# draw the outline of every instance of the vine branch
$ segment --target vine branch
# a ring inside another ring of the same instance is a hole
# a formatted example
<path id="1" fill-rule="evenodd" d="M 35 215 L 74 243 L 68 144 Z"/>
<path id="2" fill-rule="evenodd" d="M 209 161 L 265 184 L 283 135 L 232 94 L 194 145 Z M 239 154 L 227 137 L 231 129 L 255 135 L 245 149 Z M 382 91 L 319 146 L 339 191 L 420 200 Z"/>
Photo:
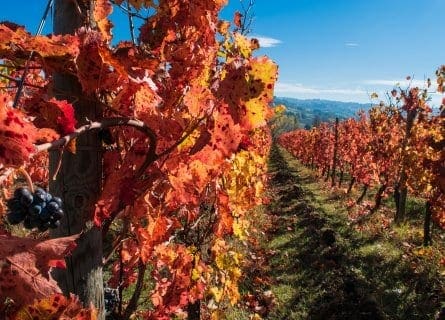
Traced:
<path id="1" fill-rule="evenodd" d="M 146 269 L 146 265 L 141 261 L 143 260 L 139 260 L 138 265 L 138 275 L 135 289 L 128 305 L 127 306 L 123 315 L 123 319 L 129 319 L 133 312 L 137 309 L 138 301 L 142 291 L 143 287 L 143 282 Z"/>
<path id="2" fill-rule="evenodd" d="M 117 126 L 128 126 L 133 127 L 142 132 L 150 139 L 150 146 L 147 157 L 147 158 L 141 167 L 145 168 L 151 163 L 157 159 L 156 150 L 157 139 L 156 135 L 152 129 L 145 125 L 143 121 L 126 118 L 108 118 L 101 121 L 94 122 L 81 126 L 73 132 L 57 140 L 35 146 L 35 152 L 37 153 L 66 146 L 70 141 L 89 131 L 99 129 L 105 129 Z"/>

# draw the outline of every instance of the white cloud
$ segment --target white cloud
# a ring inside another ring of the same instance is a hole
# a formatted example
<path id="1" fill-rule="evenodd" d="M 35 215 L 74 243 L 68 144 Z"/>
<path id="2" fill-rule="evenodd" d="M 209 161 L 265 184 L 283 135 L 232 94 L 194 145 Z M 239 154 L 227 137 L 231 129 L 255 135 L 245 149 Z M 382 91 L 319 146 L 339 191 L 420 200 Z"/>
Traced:
<path id="1" fill-rule="evenodd" d="M 345 45 L 347 47 L 351 47 L 351 48 L 355 47 L 359 47 L 359 44 L 354 42 L 346 42 Z"/>
<path id="2" fill-rule="evenodd" d="M 282 43 L 282 41 L 281 40 L 269 37 L 257 35 L 250 37 L 256 39 L 259 41 L 260 47 L 265 48 L 275 47 L 276 46 Z"/>
<path id="3" fill-rule="evenodd" d="M 301 93 L 308 94 L 306 93 L 315 94 L 338 94 L 349 95 L 366 94 L 366 91 L 359 89 L 355 89 L 333 88 L 320 88 L 308 87 L 301 84 L 297 84 L 285 83 L 278 82 L 275 88 L 276 93 L 282 92 Z"/>
<path id="4" fill-rule="evenodd" d="M 299 98 L 304 99 L 323 99 L 344 101 L 357 102 L 369 102 L 368 93 L 364 90 L 360 88 L 321 88 L 308 86 L 302 85 L 304 84 L 292 83 L 278 82 L 275 87 L 275 95 L 279 96 L 283 96 Z"/>
<path id="5" fill-rule="evenodd" d="M 398 81 L 403 89 L 407 83 L 395 80 L 371 80 L 360 83 L 370 84 L 369 88 L 357 85 L 354 89 L 352 83 L 350 87 L 321 87 L 307 86 L 300 83 L 278 82 L 275 86 L 274 94 L 277 96 L 286 97 L 290 97 L 302 99 L 321 99 L 343 101 L 348 102 L 371 103 L 377 103 L 381 100 L 387 103 L 387 94 Z M 431 87 L 429 95 L 431 100 L 428 102 L 430 106 L 437 108 L 441 105 L 442 99 L 445 98 L 445 94 L 434 92 L 435 88 Z M 418 81 L 413 81 L 412 86 L 417 85 L 422 88 L 423 86 L 423 81 L 417 80 Z M 370 96 L 374 92 L 378 94 L 378 98 L 372 100 Z"/>
<path id="6" fill-rule="evenodd" d="M 381 86 L 389 86 L 393 87 L 395 86 L 399 86 L 403 88 L 410 86 L 413 87 L 417 87 L 421 88 L 426 87 L 426 81 L 422 80 L 416 80 L 396 79 L 388 80 L 380 79 L 377 79 L 373 80 L 368 80 L 364 81 L 364 84 L 370 85 Z"/>

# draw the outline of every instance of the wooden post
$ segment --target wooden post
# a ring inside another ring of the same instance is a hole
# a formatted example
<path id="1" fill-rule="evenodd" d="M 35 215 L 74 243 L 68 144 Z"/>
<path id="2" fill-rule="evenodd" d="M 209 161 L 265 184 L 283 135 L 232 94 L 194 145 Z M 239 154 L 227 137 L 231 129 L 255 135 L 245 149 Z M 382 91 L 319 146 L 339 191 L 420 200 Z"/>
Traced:
<path id="1" fill-rule="evenodd" d="M 327 166 L 327 170 L 325 171 L 326 175 L 325 181 L 327 182 L 329 180 L 330 174 L 330 169 L 331 169 L 329 165 Z"/>
<path id="2" fill-rule="evenodd" d="M 350 181 L 349 186 L 347 191 L 348 195 L 350 193 L 352 189 L 354 184 L 355 184 L 356 178 L 354 177 L 352 177 Z"/>
<path id="3" fill-rule="evenodd" d="M 427 201 L 425 205 L 424 227 L 424 235 L 423 244 L 424 246 L 428 246 L 432 244 L 431 229 L 430 227 L 431 223 L 432 214 L 431 209 L 431 205 L 430 201 Z"/>
<path id="4" fill-rule="evenodd" d="M 380 208 L 382 200 L 383 194 L 385 191 L 387 187 L 387 182 L 383 183 L 382 184 L 379 188 L 375 196 L 375 202 L 374 206 L 371 210 L 371 214 L 372 213 L 376 211 Z"/>
<path id="5" fill-rule="evenodd" d="M 344 177 L 344 172 L 343 168 L 340 172 L 339 182 L 338 183 L 338 187 L 341 187 Z"/>
<path id="6" fill-rule="evenodd" d="M 91 303 L 98 309 L 98 319 L 105 319 L 102 265 L 102 234 L 100 228 L 94 227 L 92 221 L 94 206 L 101 189 L 102 165 L 101 143 L 95 131 L 78 137 L 76 144 L 76 154 L 65 151 L 62 156 L 60 170 L 57 171 L 61 154 L 57 151 L 50 152 L 50 178 L 57 172 L 56 180 L 50 181 L 50 190 L 52 194 L 59 196 L 63 199 L 66 214 L 61 222 L 61 226 L 52 232 L 52 237 L 59 237 L 78 233 L 82 234 L 72 255 L 67 258 L 67 269 L 56 271 L 54 275 L 65 295 L 73 293 L 79 296 L 80 300 L 88 307 Z M 56 74 L 54 78 L 54 94 L 57 99 L 65 99 L 74 104 L 76 117 L 79 125 L 83 125 L 89 120 L 94 120 L 100 117 L 100 110 L 93 97 L 89 97 L 84 94 L 78 81 L 75 77 L 64 74 Z M 92 26 L 92 9 L 95 1 L 78 1 L 56 0 L 54 10 L 54 34 L 73 34 L 76 29 L 82 26 Z"/>
<path id="7" fill-rule="evenodd" d="M 334 142 L 333 159 L 332 174 L 331 178 L 332 178 L 331 182 L 331 186 L 334 187 L 335 183 L 336 169 L 337 162 L 338 144 L 338 131 L 339 119 L 338 116 L 335 120 L 334 135 Z"/>
<path id="8" fill-rule="evenodd" d="M 417 109 L 407 111 L 405 134 L 401 147 L 402 152 L 401 157 L 401 161 L 400 176 L 395 188 L 394 197 L 397 202 L 396 207 L 395 222 L 398 224 L 405 219 L 406 207 L 407 196 L 408 192 L 407 183 L 408 177 L 406 172 L 408 164 L 407 152 L 406 151 L 411 139 L 412 132 L 412 128 L 415 120 L 417 116 Z"/>
<path id="9" fill-rule="evenodd" d="M 360 196 L 357 200 L 356 202 L 357 204 L 361 203 L 366 195 L 369 185 L 365 184 L 363 188 L 362 194 Z"/>

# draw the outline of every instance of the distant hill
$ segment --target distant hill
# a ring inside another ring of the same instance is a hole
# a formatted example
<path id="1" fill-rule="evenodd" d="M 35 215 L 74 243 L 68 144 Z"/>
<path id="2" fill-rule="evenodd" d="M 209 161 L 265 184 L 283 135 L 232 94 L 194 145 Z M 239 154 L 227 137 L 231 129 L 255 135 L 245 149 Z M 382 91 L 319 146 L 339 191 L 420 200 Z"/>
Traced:
<path id="1" fill-rule="evenodd" d="M 333 101 L 329 100 L 311 99 L 306 100 L 282 97 L 274 97 L 274 104 L 282 104 L 286 106 L 288 113 L 296 116 L 301 127 L 310 127 L 315 123 L 333 120 L 337 117 L 344 119 L 356 116 L 359 110 L 368 110 L 371 106 L 371 104 L 365 104 L 349 102 Z"/>

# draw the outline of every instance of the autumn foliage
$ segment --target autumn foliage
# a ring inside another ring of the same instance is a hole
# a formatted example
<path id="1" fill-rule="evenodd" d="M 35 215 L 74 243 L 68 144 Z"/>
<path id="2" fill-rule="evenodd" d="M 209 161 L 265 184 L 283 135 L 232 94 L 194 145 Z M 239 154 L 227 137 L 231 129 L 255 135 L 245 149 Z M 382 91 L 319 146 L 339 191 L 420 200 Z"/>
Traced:
<path id="1" fill-rule="evenodd" d="M 268 57 L 253 57 L 253 50 L 257 48 L 245 37 L 230 30 L 229 23 L 218 19 L 218 13 L 226 1 L 221 0 L 175 1 L 128 1 L 132 9 L 151 8 L 151 13 L 141 27 L 137 43 L 122 41 L 112 46 L 112 24 L 108 18 L 114 8 L 109 0 L 98 0 L 93 13 L 98 26 L 94 29 L 81 28 L 73 35 L 33 36 L 22 27 L 9 23 L 0 24 L 0 53 L 3 88 L 0 95 L 0 169 L 4 200 L 13 192 L 18 167 L 28 171 L 37 185 L 46 186 L 48 177 L 44 169 L 47 149 L 67 146 L 59 138 L 66 136 L 68 141 L 89 130 L 87 119 L 77 119 L 73 101 L 60 100 L 52 85 L 55 74 L 66 74 L 77 79 L 85 96 L 101 106 L 104 128 L 110 136 L 104 148 L 104 177 L 102 193 L 89 219 L 105 233 L 113 231 L 116 238 L 112 249 L 115 255 L 109 260 L 113 273 L 110 283 L 124 288 L 143 280 L 145 270 L 149 270 L 155 288 L 142 299 L 151 300 L 153 309 L 137 311 L 146 319 L 168 319 L 174 316 L 183 317 L 188 305 L 199 300 L 206 301 L 211 313 L 228 303 L 235 304 L 241 298 L 238 289 L 245 257 L 238 248 L 242 240 L 247 251 L 250 233 L 249 211 L 262 202 L 267 156 L 271 141 L 266 121 L 274 114 L 270 107 L 278 68 Z M 49 275 L 49 267 L 63 267 L 63 263 L 57 263 L 74 238 L 58 239 L 59 247 L 54 247 L 54 240 L 16 238 L 5 232 L 0 243 L 0 280 L 13 275 L 15 287 L 27 289 L 2 288 L 0 296 L 3 309 L 17 310 L 44 318 L 39 312 L 56 300 L 61 307 L 53 312 L 79 319 L 93 319 L 94 312 L 72 307 L 77 301 L 57 295 L 60 291 Z M 30 67 L 24 81 L 25 88 L 16 109 L 12 107 L 17 85 L 15 79 L 21 77 L 25 63 Z M 76 152 L 72 144 L 65 152 Z M 113 1 L 119 5 L 125 1 Z"/>
<path id="2" fill-rule="evenodd" d="M 320 173 L 328 177 L 335 174 L 331 172 L 335 166 L 338 173 L 350 175 L 351 181 L 350 188 L 355 182 L 367 187 L 377 187 L 376 203 L 373 212 L 378 206 L 382 198 L 393 193 L 397 201 L 397 192 L 405 188 L 411 195 L 424 198 L 427 202 L 438 225 L 445 226 L 445 186 L 444 181 L 445 159 L 445 112 L 443 104 L 439 112 L 435 112 L 427 105 L 427 92 L 414 87 L 403 91 L 401 88 L 391 91 L 392 102 L 388 105 L 382 104 L 373 107 L 367 113 L 361 112 L 357 117 L 344 120 L 337 125 L 333 123 L 324 123 L 309 130 L 298 130 L 283 134 L 278 138 L 281 144 L 304 163 L 318 169 Z M 442 86 L 443 66 L 438 72 L 439 91 L 443 90 Z M 334 137 L 337 131 L 337 143 Z M 331 182 L 334 186 L 334 176 Z"/>

